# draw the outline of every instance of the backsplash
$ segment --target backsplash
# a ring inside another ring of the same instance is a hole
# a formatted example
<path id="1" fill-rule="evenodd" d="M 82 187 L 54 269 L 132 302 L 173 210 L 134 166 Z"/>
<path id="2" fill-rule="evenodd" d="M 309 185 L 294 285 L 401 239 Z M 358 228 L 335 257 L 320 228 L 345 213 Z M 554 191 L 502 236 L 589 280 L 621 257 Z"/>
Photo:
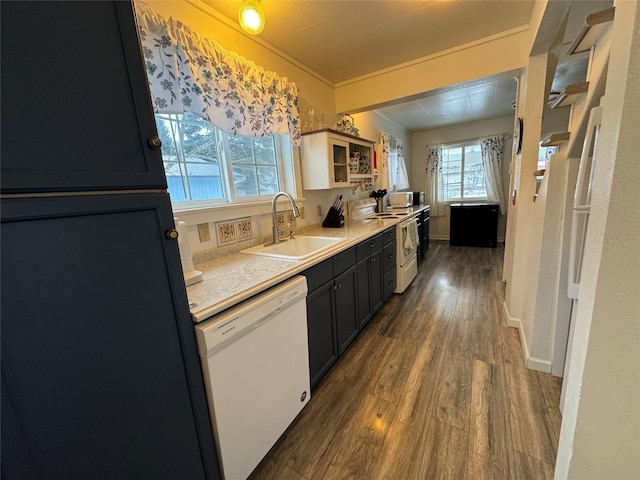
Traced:
<path id="1" fill-rule="evenodd" d="M 223 219 L 189 226 L 189 238 L 194 266 L 236 253 L 241 250 L 272 241 L 272 224 L 271 213 L 251 216 L 238 216 L 238 218 Z M 304 200 L 297 203 L 302 217 L 294 218 L 290 209 L 285 209 L 278 212 L 276 218 L 278 227 L 288 233 L 292 228 L 298 234 L 304 235 L 305 231 L 322 223 L 328 209 L 337 194 L 342 194 L 345 203 L 355 199 L 368 197 L 368 193 L 349 188 L 308 191 L 303 192 Z"/>
<path id="2" fill-rule="evenodd" d="M 260 228 L 256 224 L 260 223 L 257 218 L 244 217 L 239 219 L 232 219 L 214 223 L 214 230 L 211 240 L 218 245 L 213 248 L 197 252 L 192 255 L 194 266 L 203 263 L 238 252 L 238 251 L 272 241 L 272 233 L 271 228 L 263 228 L 264 234 L 259 236 Z M 290 210 L 276 212 L 277 225 L 279 229 L 284 231 L 286 237 L 292 229 L 297 233 L 302 233 L 310 227 L 300 225 Z M 300 207 L 301 217 L 304 217 L 304 207 Z M 267 224 L 271 225 L 271 216 L 269 215 Z"/>

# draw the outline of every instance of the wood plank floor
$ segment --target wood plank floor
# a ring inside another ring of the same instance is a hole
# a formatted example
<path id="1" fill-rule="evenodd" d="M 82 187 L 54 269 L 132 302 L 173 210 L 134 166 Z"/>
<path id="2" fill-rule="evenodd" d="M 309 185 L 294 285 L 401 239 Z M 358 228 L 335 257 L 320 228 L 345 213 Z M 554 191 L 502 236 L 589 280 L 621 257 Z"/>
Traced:
<path id="1" fill-rule="evenodd" d="M 372 479 L 387 480 L 442 479 L 540 480 L 552 479 L 561 419 L 558 409 L 561 379 L 527 369 L 524 365 L 518 331 L 506 326 L 502 308 L 504 287 L 501 281 L 503 249 L 456 247 L 436 241 L 420 266 L 418 276 L 403 295 L 393 295 L 313 392 L 311 401 L 252 474 L 251 480 L 316 480 Z"/>

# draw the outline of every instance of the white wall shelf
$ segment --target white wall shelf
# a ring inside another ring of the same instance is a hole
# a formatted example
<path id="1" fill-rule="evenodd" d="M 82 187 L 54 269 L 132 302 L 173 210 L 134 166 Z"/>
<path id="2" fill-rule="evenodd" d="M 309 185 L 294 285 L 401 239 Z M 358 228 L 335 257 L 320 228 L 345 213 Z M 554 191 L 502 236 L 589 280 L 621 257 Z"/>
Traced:
<path id="1" fill-rule="evenodd" d="M 560 133 L 555 133 L 551 134 L 548 138 L 544 140 L 541 144 L 542 147 L 557 146 L 569 140 L 570 138 L 570 132 L 562 132 Z"/>
<path id="2" fill-rule="evenodd" d="M 587 18 L 584 25 L 571 45 L 567 53 L 570 55 L 581 53 L 590 50 L 598 41 L 606 29 L 610 26 L 615 14 L 615 6 L 607 9 L 591 13 Z"/>
<path id="3" fill-rule="evenodd" d="M 578 83 L 567 85 L 551 106 L 552 109 L 570 106 L 580 97 L 588 92 L 589 88 L 589 82 L 581 82 Z"/>

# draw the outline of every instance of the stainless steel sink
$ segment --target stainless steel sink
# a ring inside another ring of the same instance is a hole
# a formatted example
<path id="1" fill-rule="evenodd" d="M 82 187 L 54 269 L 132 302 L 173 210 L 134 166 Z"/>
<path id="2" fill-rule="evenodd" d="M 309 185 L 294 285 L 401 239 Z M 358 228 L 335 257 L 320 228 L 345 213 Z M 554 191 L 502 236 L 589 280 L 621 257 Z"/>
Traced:
<path id="1" fill-rule="evenodd" d="M 312 256 L 330 248 L 339 242 L 345 240 L 341 238 L 310 236 L 299 236 L 294 239 L 282 240 L 277 244 L 268 244 L 249 248 L 241 251 L 241 253 L 266 256 L 294 260 L 301 260 Z"/>

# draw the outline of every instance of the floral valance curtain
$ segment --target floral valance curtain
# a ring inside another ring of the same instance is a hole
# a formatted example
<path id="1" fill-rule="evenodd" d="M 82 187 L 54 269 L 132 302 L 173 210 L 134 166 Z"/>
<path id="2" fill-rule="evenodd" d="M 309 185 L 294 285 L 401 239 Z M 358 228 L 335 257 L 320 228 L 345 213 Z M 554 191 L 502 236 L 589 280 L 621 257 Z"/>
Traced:
<path id="1" fill-rule="evenodd" d="M 500 202 L 500 211 L 503 216 L 506 212 L 506 205 L 502 175 L 503 154 L 504 140 L 503 135 L 494 135 L 480 139 L 482 159 L 485 173 L 485 186 L 487 194 L 487 198 L 491 201 Z"/>
<path id="2" fill-rule="evenodd" d="M 430 211 L 430 215 L 434 217 L 445 215 L 444 191 L 443 168 L 443 150 L 442 145 L 428 145 L 426 153 L 426 192 L 427 200 L 431 207 Z"/>
<path id="3" fill-rule="evenodd" d="M 298 108 L 298 90 L 295 84 L 273 72 L 268 71 L 235 53 L 226 50 L 214 41 L 203 37 L 173 18 L 163 19 L 142 2 L 135 2 L 138 25 L 153 104 L 156 113 L 192 113 L 210 122 L 225 133 L 246 136 L 263 136 L 275 133 L 289 135 L 292 144 L 300 145 L 301 141 L 300 119 Z"/>

